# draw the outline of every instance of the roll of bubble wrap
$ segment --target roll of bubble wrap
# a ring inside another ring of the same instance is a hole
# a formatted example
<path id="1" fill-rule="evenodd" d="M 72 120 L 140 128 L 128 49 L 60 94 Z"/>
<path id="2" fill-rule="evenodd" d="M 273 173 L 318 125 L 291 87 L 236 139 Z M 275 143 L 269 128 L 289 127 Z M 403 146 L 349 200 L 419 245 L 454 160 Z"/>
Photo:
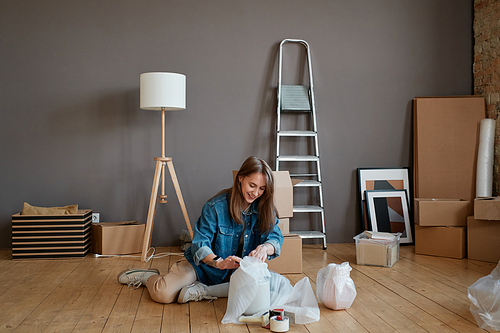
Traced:
<path id="1" fill-rule="evenodd" d="M 482 119 L 480 126 L 480 134 L 478 152 L 477 163 L 476 186 L 476 197 L 492 197 L 493 173 L 494 147 L 494 142 L 496 123 L 496 119 Z"/>

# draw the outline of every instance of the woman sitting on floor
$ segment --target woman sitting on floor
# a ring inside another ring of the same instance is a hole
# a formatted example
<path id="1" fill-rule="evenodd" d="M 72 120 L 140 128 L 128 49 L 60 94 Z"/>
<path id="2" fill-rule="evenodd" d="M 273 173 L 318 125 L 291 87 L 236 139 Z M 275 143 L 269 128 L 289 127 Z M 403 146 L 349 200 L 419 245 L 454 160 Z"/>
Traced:
<path id="1" fill-rule="evenodd" d="M 278 224 L 275 207 L 273 203 L 274 185 L 273 172 L 264 160 L 251 156 L 245 160 L 236 176 L 232 187 L 222 191 L 205 204 L 195 226 L 192 244 L 184 253 L 184 258 L 173 264 L 167 275 L 160 275 L 158 269 L 128 269 L 118 274 L 118 281 L 123 284 L 139 286 L 145 285 L 154 301 L 162 303 L 170 303 L 176 300 L 180 303 L 228 296 L 230 276 L 237 267 L 244 256 L 253 256 L 263 261 L 279 256 L 283 240 Z"/>

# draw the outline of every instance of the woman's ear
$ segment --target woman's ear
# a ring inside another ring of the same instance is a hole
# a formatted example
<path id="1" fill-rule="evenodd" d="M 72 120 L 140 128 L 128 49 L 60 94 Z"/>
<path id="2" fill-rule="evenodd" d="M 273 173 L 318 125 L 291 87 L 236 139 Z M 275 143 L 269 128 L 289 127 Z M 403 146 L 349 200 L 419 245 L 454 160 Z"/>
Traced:
<path id="1" fill-rule="evenodd" d="M 243 181 L 243 176 L 239 175 L 241 176 L 238 176 L 238 179 L 241 184 L 242 179 Z"/>

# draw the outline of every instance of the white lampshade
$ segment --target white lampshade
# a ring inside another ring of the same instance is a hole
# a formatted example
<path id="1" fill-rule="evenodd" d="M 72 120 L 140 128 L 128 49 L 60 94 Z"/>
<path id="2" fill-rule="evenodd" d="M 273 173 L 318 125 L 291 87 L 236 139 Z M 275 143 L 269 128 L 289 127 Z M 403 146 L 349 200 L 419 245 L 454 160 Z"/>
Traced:
<path id="1" fill-rule="evenodd" d="M 183 110 L 186 106 L 186 76 L 182 74 L 161 72 L 152 72 L 148 73 L 144 73 L 140 75 L 140 108 L 146 110 Z"/>

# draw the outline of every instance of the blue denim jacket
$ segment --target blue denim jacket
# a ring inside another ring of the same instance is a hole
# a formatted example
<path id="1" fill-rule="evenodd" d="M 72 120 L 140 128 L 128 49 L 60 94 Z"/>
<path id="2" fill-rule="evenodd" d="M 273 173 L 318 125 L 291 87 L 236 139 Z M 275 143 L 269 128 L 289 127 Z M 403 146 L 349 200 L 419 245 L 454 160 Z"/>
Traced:
<path id="1" fill-rule="evenodd" d="M 234 270 L 222 270 L 209 266 L 201 261 L 207 256 L 212 253 L 223 258 L 236 254 L 239 244 L 243 226 L 238 224 L 230 217 L 228 200 L 229 198 L 229 193 L 222 193 L 209 200 L 204 206 L 200 217 L 197 221 L 195 226 L 193 239 L 191 247 L 186 250 L 184 254 L 187 260 L 191 263 L 195 270 L 199 281 L 208 285 L 220 284 Z M 259 245 L 267 242 L 274 246 L 275 253 L 267 258 L 269 260 L 279 256 L 282 243 L 283 243 L 283 237 L 278 226 L 278 219 L 276 218 L 274 228 L 263 234 L 259 233 L 257 221 L 258 217 L 258 209 L 259 198 L 252 203 L 248 213 L 243 213 L 243 220 L 245 224 L 243 249 L 242 258 L 247 255 Z"/>

